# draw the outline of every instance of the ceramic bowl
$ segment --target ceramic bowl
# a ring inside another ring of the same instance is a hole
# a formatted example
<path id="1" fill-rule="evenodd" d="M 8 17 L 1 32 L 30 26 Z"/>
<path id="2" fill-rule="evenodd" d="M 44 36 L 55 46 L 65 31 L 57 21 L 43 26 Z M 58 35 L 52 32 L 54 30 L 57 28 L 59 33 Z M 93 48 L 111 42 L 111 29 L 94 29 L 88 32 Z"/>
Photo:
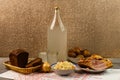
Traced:
<path id="1" fill-rule="evenodd" d="M 71 75 L 69 74 L 74 73 L 75 69 L 65 70 L 54 69 L 55 64 L 51 66 L 52 70 L 58 75 L 64 76 Z M 75 66 L 75 65 L 74 64 L 74 66 Z"/>

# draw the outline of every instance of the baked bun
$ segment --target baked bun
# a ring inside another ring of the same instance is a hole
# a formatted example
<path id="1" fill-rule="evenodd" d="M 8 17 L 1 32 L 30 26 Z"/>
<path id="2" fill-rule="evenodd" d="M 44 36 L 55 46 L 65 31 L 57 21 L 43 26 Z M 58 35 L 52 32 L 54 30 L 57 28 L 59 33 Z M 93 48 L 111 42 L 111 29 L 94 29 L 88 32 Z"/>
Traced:
<path id="1" fill-rule="evenodd" d="M 86 49 L 84 49 L 77 47 L 73 48 L 68 50 L 68 56 L 70 57 L 77 58 L 75 57 L 80 57 L 80 59 L 82 54 L 82 57 L 87 57 L 91 56 L 91 53 Z"/>

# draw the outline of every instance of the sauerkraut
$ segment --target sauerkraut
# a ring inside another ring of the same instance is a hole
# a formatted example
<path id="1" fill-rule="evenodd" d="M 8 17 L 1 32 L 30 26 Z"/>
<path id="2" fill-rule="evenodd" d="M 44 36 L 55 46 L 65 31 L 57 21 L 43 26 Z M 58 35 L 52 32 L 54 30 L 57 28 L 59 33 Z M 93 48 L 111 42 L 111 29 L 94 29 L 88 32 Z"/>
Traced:
<path id="1" fill-rule="evenodd" d="M 68 70 L 75 69 L 75 64 L 74 66 L 71 62 L 65 61 L 61 62 L 57 62 L 57 63 L 54 67 L 55 70 Z"/>

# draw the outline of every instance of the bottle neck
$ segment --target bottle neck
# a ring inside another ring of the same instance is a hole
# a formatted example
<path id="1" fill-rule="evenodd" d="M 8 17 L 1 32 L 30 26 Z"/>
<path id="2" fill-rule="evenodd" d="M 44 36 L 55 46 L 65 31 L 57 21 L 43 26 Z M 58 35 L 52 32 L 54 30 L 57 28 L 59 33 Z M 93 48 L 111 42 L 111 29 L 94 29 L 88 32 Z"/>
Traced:
<path id="1" fill-rule="evenodd" d="M 56 18 L 58 18 L 59 15 L 60 17 L 59 10 L 58 9 L 56 10 L 55 11 Z"/>
<path id="2" fill-rule="evenodd" d="M 65 31 L 65 28 L 61 19 L 59 12 L 59 8 L 55 8 L 55 12 L 54 16 L 53 21 L 50 28 L 52 29 L 50 30 L 53 30 L 55 23 L 56 25 L 57 21 L 60 27 L 61 31 Z"/>
<path id="3" fill-rule="evenodd" d="M 55 15 L 57 19 L 55 20 L 58 20 L 60 15 L 59 12 L 59 7 L 56 6 L 55 9 L 55 13 L 54 17 Z"/>

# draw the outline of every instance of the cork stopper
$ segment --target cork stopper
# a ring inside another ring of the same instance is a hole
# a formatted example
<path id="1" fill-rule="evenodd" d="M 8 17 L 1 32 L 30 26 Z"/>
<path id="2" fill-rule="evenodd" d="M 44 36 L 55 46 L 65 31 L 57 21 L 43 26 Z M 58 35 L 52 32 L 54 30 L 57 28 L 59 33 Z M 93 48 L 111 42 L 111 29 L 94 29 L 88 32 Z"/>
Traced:
<path id="1" fill-rule="evenodd" d="M 60 8 L 57 6 L 56 5 L 55 10 L 58 10 Z"/>

